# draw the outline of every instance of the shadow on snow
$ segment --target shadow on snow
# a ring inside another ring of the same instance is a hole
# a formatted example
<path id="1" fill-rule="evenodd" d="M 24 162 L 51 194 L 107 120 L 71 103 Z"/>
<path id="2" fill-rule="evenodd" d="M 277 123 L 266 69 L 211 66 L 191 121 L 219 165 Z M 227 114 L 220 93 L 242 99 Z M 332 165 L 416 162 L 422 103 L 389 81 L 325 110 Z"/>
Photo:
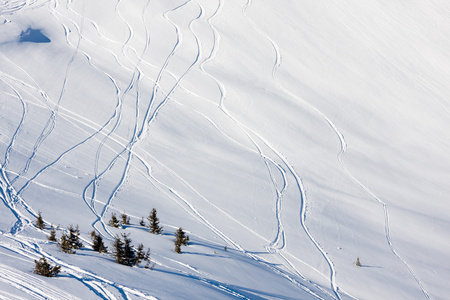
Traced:
<path id="1" fill-rule="evenodd" d="M 19 37 L 19 42 L 23 42 L 42 43 L 50 43 L 51 41 L 48 37 L 43 34 L 40 29 L 32 29 L 30 26 L 26 31 L 22 31 L 22 32 Z"/>

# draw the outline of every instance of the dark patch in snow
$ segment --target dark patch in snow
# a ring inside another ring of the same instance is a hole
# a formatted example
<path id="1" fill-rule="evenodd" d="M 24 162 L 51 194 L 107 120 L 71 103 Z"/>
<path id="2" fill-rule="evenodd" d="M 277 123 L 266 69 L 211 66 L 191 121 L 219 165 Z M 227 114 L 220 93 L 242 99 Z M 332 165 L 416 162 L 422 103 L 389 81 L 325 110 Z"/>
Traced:
<path id="1" fill-rule="evenodd" d="M 21 32 L 19 41 L 22 42 L 45 43 L 48 43 L 52 41 L 40 31 L 42 30 L 29 28 L 25 31 Z"/>

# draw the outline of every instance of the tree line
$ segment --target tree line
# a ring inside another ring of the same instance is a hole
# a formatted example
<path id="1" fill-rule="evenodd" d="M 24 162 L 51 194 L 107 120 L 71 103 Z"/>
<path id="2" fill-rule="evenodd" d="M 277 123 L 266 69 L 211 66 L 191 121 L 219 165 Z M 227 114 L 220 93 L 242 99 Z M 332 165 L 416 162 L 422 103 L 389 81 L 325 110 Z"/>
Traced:
<path id="1" fill-rule="evenodd" d="M 128 233 L 123 233 L 115 236 L 114 241 L 111 246 L 113 250 L 109 251 L 105 245 L 102 236 L 94 230 L 89 234 L 92 241 L 92 249 L 100 253 L 110 253 L 115 262 L 122 265 L 131 266 L 138 266 L 142 263 L 145 263 L 144 268 L 153 269 L 154 265 L 150 259 L 150 248 L 144 251 L 144 246 L 141 242 L 136 249 Z M 52 224 L 48 240 L 56 242 L 58 248 L 63 252 L 69 254 L 75 254 L 77 250 L 84 246 L 79 236 L 80 236 L 79 226 L 69 225 L 68 229 L 63 232 L 59 240 L 56 237 L 56 231 L 59 230 L 59 226 L 55 229 Z M 61 266 L 51 266 L 43 255 L 39 261 L 35 260 L 35 264 L 34 273 L 49 277 L 57 276 L 60 271 Z M 160 224 L 156 209 L 154 207 L 147 217 L 148 226 L 142 217 L 138 225 L 148 228 L 150 233 L 158 235 L 162 234 L 163 228 Z M 181 254 L 181 246 L 187 246 L 189 243 L 189 237 L 181 227 L 175 232 L 174 247 L 175 252 Z M 118 228 L 126 228 L 130 223 L 130 218 L 127 214 L 122 213 L 119 220 L 114 212 L 112 213 L 108 224 L 113 227 Z M 45 223 L 39 211 L 37 217 L 35 224 L 39 229 L 45 229 Z"/>

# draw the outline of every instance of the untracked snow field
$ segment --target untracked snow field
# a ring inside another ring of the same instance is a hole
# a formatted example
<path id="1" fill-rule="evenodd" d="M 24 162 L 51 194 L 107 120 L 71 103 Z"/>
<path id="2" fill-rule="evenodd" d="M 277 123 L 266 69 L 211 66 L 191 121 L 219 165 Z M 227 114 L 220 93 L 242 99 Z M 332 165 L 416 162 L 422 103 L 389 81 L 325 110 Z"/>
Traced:
<path id="1" fill-rule="evenodd" d="M 450 2 L 445 0 L 402 1 L 252 0 L 0 0 L 0 299 L 438 299 L 449 299 L 450 289 Z M 89 234 L 93 230 L 100 234 L 111 251 L 115 235 L 129 233 L 135 247 L 140 243 L 151 250 L 153 269 L 117 265 L 111 255 L 94 252 Z M 71 255 L 60 252 L 55 242 L 48 241 L 50 225 L 58 226 L 57 238 L 71 225 L 79 225 L 84 246 Z M 42 257 L 62 267 L 58 278 L 46 278 L 33 273 L 34 261 Z M 155 236 L 138 222 L 156 207 L 164 233 Z M 182 247 L 183 254 L 174 253 L 174 232 L 181 226 L 190 237 L 190 245 Z M 112 213 L 129 215 L 132 223 L 116 229 L 108 224 Z M 39 230 L 34 222 L 41 211 L 47 229 Z M 358 256 L 362 266 L 354 265 Z"/>

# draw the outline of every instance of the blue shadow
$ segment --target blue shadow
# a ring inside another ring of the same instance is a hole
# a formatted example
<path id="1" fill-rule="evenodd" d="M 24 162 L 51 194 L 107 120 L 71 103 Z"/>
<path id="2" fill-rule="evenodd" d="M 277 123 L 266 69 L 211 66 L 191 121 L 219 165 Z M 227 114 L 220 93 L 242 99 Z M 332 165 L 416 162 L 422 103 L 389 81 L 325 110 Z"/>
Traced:
<path id="1" fill-rule="evenodd" d="M 25 31 L 22 31 L 22 32 L 19 37 L 19 41 L 22 42 L 42 43 L 50 43 L 51 41 L 48 37 L 43 34 L 40 29 L 33 29 L 29 28 Z"/>

